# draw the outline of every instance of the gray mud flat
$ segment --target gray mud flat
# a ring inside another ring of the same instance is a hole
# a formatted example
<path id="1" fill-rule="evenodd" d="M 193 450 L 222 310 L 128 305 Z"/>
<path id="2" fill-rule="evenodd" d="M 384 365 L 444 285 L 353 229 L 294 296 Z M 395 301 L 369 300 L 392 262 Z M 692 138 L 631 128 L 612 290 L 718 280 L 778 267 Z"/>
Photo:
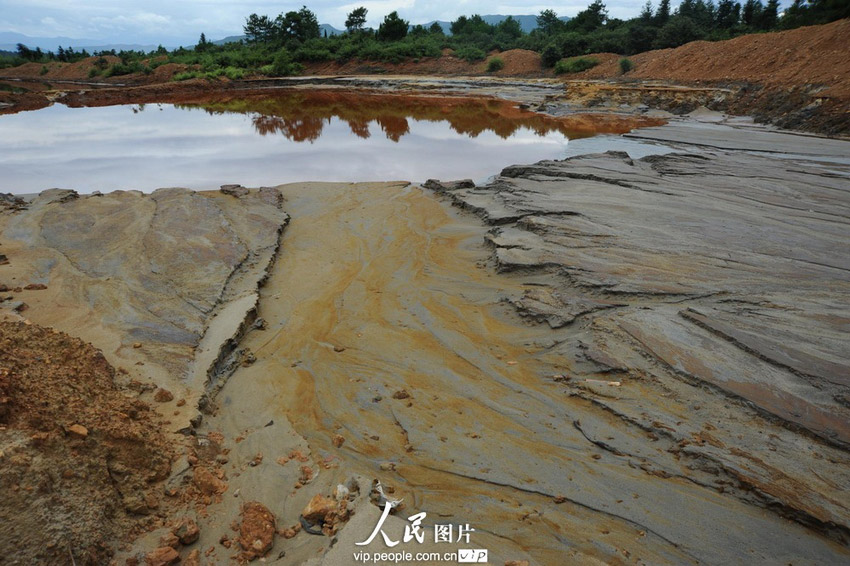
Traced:
<path id="1" fill-rule="evenodd" d="M 683 123 L 638 131 L 630 137 L 674 143 L 675 152 L 636 160 L 617 152 L 581 156 L 563 161 L 508 167 L 486 187 L 433 182 L 429 185 L 493 225 L 488 235 L 500 271 L 542 279 L 541 285 L 510 301 L 530 320 L 571 329 L 566 339 L 550 348 L 572 362 L 563 393 L 587 402 L 583 412 L 570 411 L 576 429 L 614 460 L 674 484 L 680 478 L 722 495 L 722 500 L 764 509 L 806 525 L 837 543 L 846 559 L 850 513 L 845 495 L 850 484 L 850 396 L 850 352 L 847 341 L 850 313 L 850 144 L 760 129 Z M 686 503 L 690 491 L 679 503 L 656 496 L 647 515 L 622 514 L 656 532 L 652 514 L 661 511 L 678 519 L 664 538 L 705 563 L 735 562 L 746 556 L 772 562 L 790 559 L 788 543 L 800 559 L 834 562 L 807 545 L 820 537 L 812 534 L 796 541 L 756 525 L 731 527 L 744 515 L 709 521 L 713 506 Z M 727 542 L 712 541 L 712 530 L 691 530 L 707 520 Z M 740 545 L 726 529 L 749 538 Z M 759 538 L 764 536 L 765 548 L 752 554 Z M 682 497 L 668 486 L 665 498 Z M 599 387 L 603 381 L 617 381 L 618 387 Z"/>

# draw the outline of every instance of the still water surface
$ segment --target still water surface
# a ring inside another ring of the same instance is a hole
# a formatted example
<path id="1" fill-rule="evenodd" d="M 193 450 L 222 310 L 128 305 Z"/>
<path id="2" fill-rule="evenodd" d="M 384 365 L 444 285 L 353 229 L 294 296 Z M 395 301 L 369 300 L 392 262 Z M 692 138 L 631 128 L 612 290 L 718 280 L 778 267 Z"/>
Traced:
<path id="1" fill-rule="evenodd" d="M 447 103 L 441 98 L 309 93 L 292 93 L 190 105 L 152 104 L 147 105 L 71 108 L 59 104 L 37 111 L 0 117 L 0 192 L 27 194 L 54 187 L 74 189 L 83 192 L 129 189 L 148 191 L 161 187 L 181 186 L 199 190 L 216 188 L 225 183 L 259 186 L 298 181 L 369 181 L 473 178 L 477 181 L 497 173 L 507 165 L 564 157 L 569 138 L 577 137 L 555 121 L 521 112 L 504 113 L 504 102 L 475 100 Z"/>

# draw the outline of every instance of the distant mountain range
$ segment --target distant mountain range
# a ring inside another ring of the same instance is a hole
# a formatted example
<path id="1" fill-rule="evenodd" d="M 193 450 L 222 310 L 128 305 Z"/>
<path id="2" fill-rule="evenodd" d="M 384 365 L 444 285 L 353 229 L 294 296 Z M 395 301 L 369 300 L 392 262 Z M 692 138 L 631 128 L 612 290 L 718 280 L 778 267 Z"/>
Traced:
<path id="1" fill-rule="evenodd" d="M 156 50 L 158 45 L 127 44 L 109 43 L 100 40 L 71 38 L 67 37 L 33 37 L 13 32 L 0 32 L 0 51 L 17 51 L 17 43 L 21 43 L 32 49 L 39 48 L 45 51 L 56 51 L 60 46 L 64 48 L 72 47 L 76 50 L 85 49 L 90 52 L 104 50 L 134 50 L 146 52 Z M 537 28 L 536 15 L 513 15 L 512 18 L 518 21 L 522 30 L 527 33 Z M 338 29 L 328 24 L 320 24 L 320 35 L 332 36 L 342 34 L 345 30 Z M 482 19 L 493 26 L 510 17 L 505 15 L 484 15 Z M 432 21 L 422 25 L 427 28 L 434 23 L 438 23 L 446 34 L 450 34 L 451 21 Z M 234 35 L 212 42 L 219 45 L 244 39 L 245 35 Z M 178 47 L 177 45 L 163 44 L 165 48 L 172 49 Z M 564 21 L 568 21 L 570 17 L 560 17 Z M 187 41 L 186 46 L 195 45 Z"/>
<path id="2" fill-rule="evenodd" d="M 483 15 L 482 18 L 485 22 L 491 25 L 497 25 L 509 17 L 519 22 L 521 28 L 524 33 L 529 33 L 537 28 L 537 15 L 514 15 L 510 16 L 504 15 Z M 434 22 L 438 23 L 446 34 L 450 35 L 451 22 L 435 20 L 422 25 L 428 29 Z M 559 19 L 566 22 L 571 18 L 568 17 L 560 17 Z"/>
<path id="3" fill-rule="evenodd" d="M 116 49 L 116 51 L 125 50 L 134 50 L 149 51 L 156 50 L 159 45 L 125 44 L 109 44 L 101 40 L 71 38 L 67 37 L 33 37 L 13 32 L 0 32 L 0 50 L 9 51 L 17 51 L 17 44 L 21 43 L 32 49 L 40 48 L 44 51 L 56 51 L 60 46 L 64 48 L 72 47 L 78 51 L 84 49 L 90 52 L 95 51 Z M 170 49 L 178 46 L 165 45 Z"/>

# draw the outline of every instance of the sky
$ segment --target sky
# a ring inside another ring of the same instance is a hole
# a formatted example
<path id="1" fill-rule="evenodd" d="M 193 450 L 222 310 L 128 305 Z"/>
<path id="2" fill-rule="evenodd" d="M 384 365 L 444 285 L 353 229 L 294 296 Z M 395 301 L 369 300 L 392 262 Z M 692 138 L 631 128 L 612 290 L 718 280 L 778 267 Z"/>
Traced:
<path id="1" fill-rule="evenodd" d="M 202 31 L 210 41 L 240 34 L 246 17 L 252 13 L 272 16 L 299 8 L 305 3 L 317 16 L 320 23 L 327 23 L 342 30 L 347 13 L 360 6 L 368 8 L 368 25 L 376 27 L 387 13 L 396 11 L 405 19 L 415 24 L 439 20 L 453 21 L 460 15 L 512 14 L 517 15 L 536 14 L 545 9 L 552 9 L 560 16 L 573 16 L 587 6 L 592 0 L 568 0 L 564 2 L 543 3 L 539 0 L 506 0 L 502 3 L 484 0 L 367 0 L 363 1 L 305 0 L 293 2 L 257 0 L 0 0 L 0 32 L 15 32 L 34 37 L 52 37 L 61 36 L 79 39 L 92 39 L 109 43 L 163 44 L 167 46 L 194 45 Z M 606 5 L 611 17 L 625 18 L 637 16 L 646 0 L 607 0 Z"/>

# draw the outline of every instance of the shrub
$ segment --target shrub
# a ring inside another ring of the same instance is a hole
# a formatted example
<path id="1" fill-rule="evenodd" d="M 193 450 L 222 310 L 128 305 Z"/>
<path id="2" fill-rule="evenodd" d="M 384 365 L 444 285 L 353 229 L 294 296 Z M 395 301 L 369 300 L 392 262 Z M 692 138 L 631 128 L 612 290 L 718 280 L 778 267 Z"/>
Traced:
<path id="1" fill-rule="evenodd" d="M 244 78 L 244 70 L 233 67 L 226 67 L 224 70 L 224 74 L 228 79 L 233 80 L 239 80 Z"/>
<path id="2" fill-rule="evenodd" d="M 599 64 L 598 60 L 592 58 L 580 57 L 578 58 L 564 59 L 557 62 L 554 69 L 555 74 L 574 73 L 582 72 Z"/>
<path id="3" fill-rule="evenodd" d="M 42 67 L 40 71 L 40 75 L 44 75 L 48 73 L 49 71 L 47 66 L 42 66 Z"/>
<path id="4" fill-rule="evenodd" d="M 260 68 L 261 73 L 272 76 L 289 76 L 299 73 L 304 69 L 302 65 L 293 62 L 289 52 L 285 49 L 280 49 L 274 57 L 273 61 L 270 65 L 266 65 Z"/>
<path id="5" fill-rule="evenodd" d="M 555 66 L 562 57 L 561 51 L 555 44 L 551 44 L 543 50 L 541 57 L 541 62 L 543 66 L 547 68 Z"/>
<path id="6" fill-rule="evenodd" d="M 99 75 L 100 73 L 97 68 L 93 67 L 89 70 L 88 74 L 88 78 L 93 78 Z"/>
<path id="7" fill-rule="evenodd" d="M 486 53 L 481 49 L 475 47 L 469 46 L 463 46 L 456 50 L 455 55 L 457 57 L 468 61 L 469 62 L 473 62 L 482 60 L 486 58 Z"/>
<path id="8" fill-rule="evenodd" d="M 487 68 L 487 73 L 493 73 L 498 71 L 504 68 L 504 62 L 501 58 L 493 57 L 488 61 Z"/>
<path id="9" fill-rule="evenodd" d="M 630 71 L 634 68 L 634 63 L 630 59 L 626 58 L 619 59 L 619 67 L 622 75 Z"/>
<path id="10" fill-rule="evenodd" d="M 203 75 L 198 71 L 185 71 L 175 74 L 172 80 L 175 81 L 182 81 L 197 78 Z"/>

